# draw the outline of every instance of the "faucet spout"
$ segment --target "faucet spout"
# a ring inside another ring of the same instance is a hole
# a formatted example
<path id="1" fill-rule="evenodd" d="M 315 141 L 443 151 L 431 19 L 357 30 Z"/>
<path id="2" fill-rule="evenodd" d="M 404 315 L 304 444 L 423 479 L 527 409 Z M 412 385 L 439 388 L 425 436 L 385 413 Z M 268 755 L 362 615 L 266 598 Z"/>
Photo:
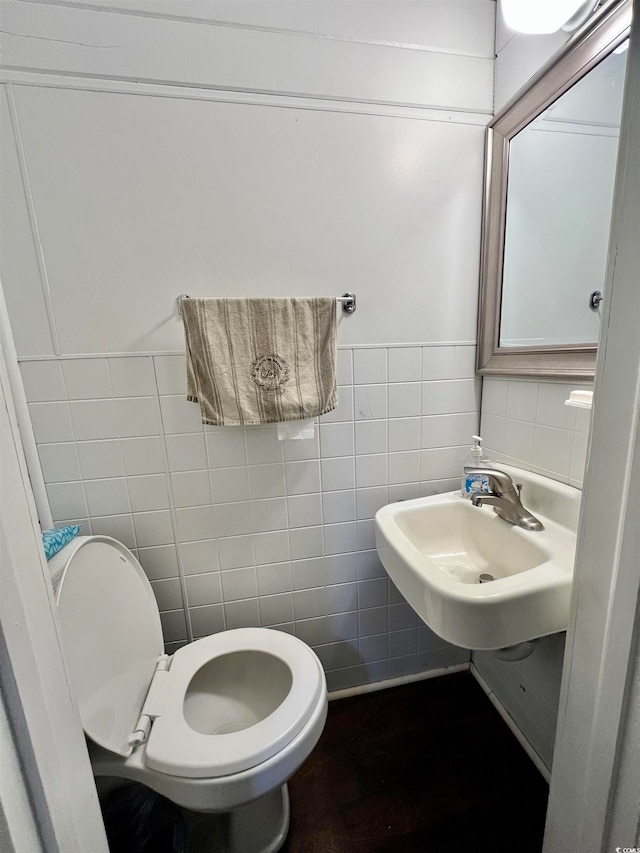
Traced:
<path id="1" fill-rule="evenodd" d="M 542 522 L 538 519 L 523 506 L 519 495 L 509 474 L 499 469 L 465 467 L 465 473 L 487 477 L 492 492 L 472 495 L 472 502 L 473 506 L 492 505 L 496 513 L 505 521 L 529 531 L 539 531 L 544 529 Z"/>

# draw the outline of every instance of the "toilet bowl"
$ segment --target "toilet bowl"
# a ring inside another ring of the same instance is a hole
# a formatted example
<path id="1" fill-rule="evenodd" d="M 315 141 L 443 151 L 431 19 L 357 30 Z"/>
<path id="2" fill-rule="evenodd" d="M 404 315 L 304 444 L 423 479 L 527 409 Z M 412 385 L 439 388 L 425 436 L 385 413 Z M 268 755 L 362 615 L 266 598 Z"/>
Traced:
<path id="1" fill-rule="evenodd" d="M 160 617 L 151 586 L 135 556 L 121 543 L 102 535 L 77 537 L 50 562 L 66 656 L 95 775 L 141 782 L 186 809 L 226 815 L 225 850 L 246 853 L 272 853 L 284 842 L 288 825 L 288 798 L 285 783 L 311 752 L 322 732 L 327 712 L 326 682 L 320 662 L 311 649 L 292 635 L 264 628 L 235 629 L 206 637 L 183 647 L 171 656 L 164 654 Z M 247 820 L 249 812 L 260 818 Z"/>

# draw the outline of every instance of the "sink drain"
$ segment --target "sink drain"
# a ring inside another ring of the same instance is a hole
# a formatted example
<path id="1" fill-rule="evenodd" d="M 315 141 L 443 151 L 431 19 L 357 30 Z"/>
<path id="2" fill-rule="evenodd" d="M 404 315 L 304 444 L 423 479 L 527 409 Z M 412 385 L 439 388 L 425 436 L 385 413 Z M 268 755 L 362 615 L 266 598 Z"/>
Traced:
<path id="1" fill-rule="evenodd" d="M 477 583 L 487 583 L 495 580 L 494 576 L 488 573 L 481 573 L 478 578 Z"/>

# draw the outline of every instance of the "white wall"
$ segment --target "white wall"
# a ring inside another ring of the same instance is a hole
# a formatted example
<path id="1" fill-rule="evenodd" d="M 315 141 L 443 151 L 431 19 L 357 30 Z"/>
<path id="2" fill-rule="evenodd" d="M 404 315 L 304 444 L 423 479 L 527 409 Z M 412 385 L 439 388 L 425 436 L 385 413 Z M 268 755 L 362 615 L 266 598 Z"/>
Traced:
<path id="1" fill-rule="evenodd" d="M 515 33 L 506 26 L 501 14 L 501 0 L 497 0 L 494 81 L 494 112 L 498 113 L 569 38 L 570 34 L 561 30 L 553 34 L 533 36 Z"/>
<path id="2" fill-rule="evenodd" d="M 98 83 L 47 77 L 48 85 L 13 86 L 15 128 L 31 190 L 26 211 L 21 187 L 7 181 L 24 227 L 7 225 L 24 236 L 5 263 L 22 286 L 7 288 L 19 354 L 86 353 L 182 350 L 182 332 L 174 311 L 174 296 L 186 290 L 193 295 L 319 294 L 355 290 L 361 298 L 358 314 L 342 329 L 341 344 L 474 341 L 479 219 L 477 215 L 483 131 L 491 105 L 493 4 L 487 0 L 401 4 L 396 29 L 403 25 L 405 40 L 417 38 L 413 19 L 419 14 L 429 43 L 410 50 L 371 41 L 372 18 L 384 29 L 393 3 L 344 3 L 339 6 L 364 27 L 360 37 L 323 36 L 231 26 L 217 26 L 75 10 L 5 1 L 5 26 L 13 32 L 27 31 L 39 38 L 4 38 L 4 63 L 98 77 Z M 28 213 L 38 238 L 35 250 L 25 239 Z M 305 3 L 311 28 L 324 3 Z M 399 294 L 407 301 L 380 311 L 390 296 Z M 74 37 L 101 48 L 74 50 Z M 221 4 L 240 14 L 246 4 Z M 44 41 L 64 31 L 66 42 Z M 46 307 L 54 334 L 47 330 Z"/>
<path id="3" fill-rule="evenodd" d="M 273 625 L 306 639 L 323 659 L 332 689 L 459 663 L 469 656 L 434 637 L 390 584 L 374 550 L 373 515 L 384 502 L 454 487 L 463 446 L 477 427 L 479 390 L 473 367 L 475 334 L 484 129 L 491 109 L 494 4 L 488 0 L 413 2 L 127 3 L 124 15 L 110 2 L 103 12 L 6 0 L 3 52 L 7 90 L 3 108 L 3 277 L 42 464 L 55 521 L 82 520 L 85 530 L 112 534 L 134 549 L 153 582 L 170 651 L 191 638 L 239 625 Z M 223 296 L 339 294 L 356 291 L 359 311 L 340 324 L 339 408 L 323 420 L 314 441 L 278 443 L 273 428 L 202 429 L 194 405 L 185 402 L 182 330 L 173 305 L 177 294 Z"/>

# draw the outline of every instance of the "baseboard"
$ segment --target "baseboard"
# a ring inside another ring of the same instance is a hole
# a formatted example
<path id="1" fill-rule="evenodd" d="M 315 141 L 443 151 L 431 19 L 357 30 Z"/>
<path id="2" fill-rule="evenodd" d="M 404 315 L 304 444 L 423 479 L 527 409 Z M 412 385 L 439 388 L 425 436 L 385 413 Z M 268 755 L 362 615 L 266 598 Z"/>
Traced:
<path id="1" fill-rule="evenodd" d="M 471 663 L 470 670 L 472 674 L 511 731 L 534 764 L 544 778 L 549 784 L 551 776 L 551 772 L 534 748 L 485 680 L 481 675 L 473 663 Z"/>
<path id="2" fill-rule="evenodd" d="M 471 663 L 467 663 L 459 664 L 407 675 L 381 681 L 361 685 L 332 692 L 327 695 L 330 701 L 346 698 L 387 689 L 415 682 L 445 675 L 469 670 Z"/>

